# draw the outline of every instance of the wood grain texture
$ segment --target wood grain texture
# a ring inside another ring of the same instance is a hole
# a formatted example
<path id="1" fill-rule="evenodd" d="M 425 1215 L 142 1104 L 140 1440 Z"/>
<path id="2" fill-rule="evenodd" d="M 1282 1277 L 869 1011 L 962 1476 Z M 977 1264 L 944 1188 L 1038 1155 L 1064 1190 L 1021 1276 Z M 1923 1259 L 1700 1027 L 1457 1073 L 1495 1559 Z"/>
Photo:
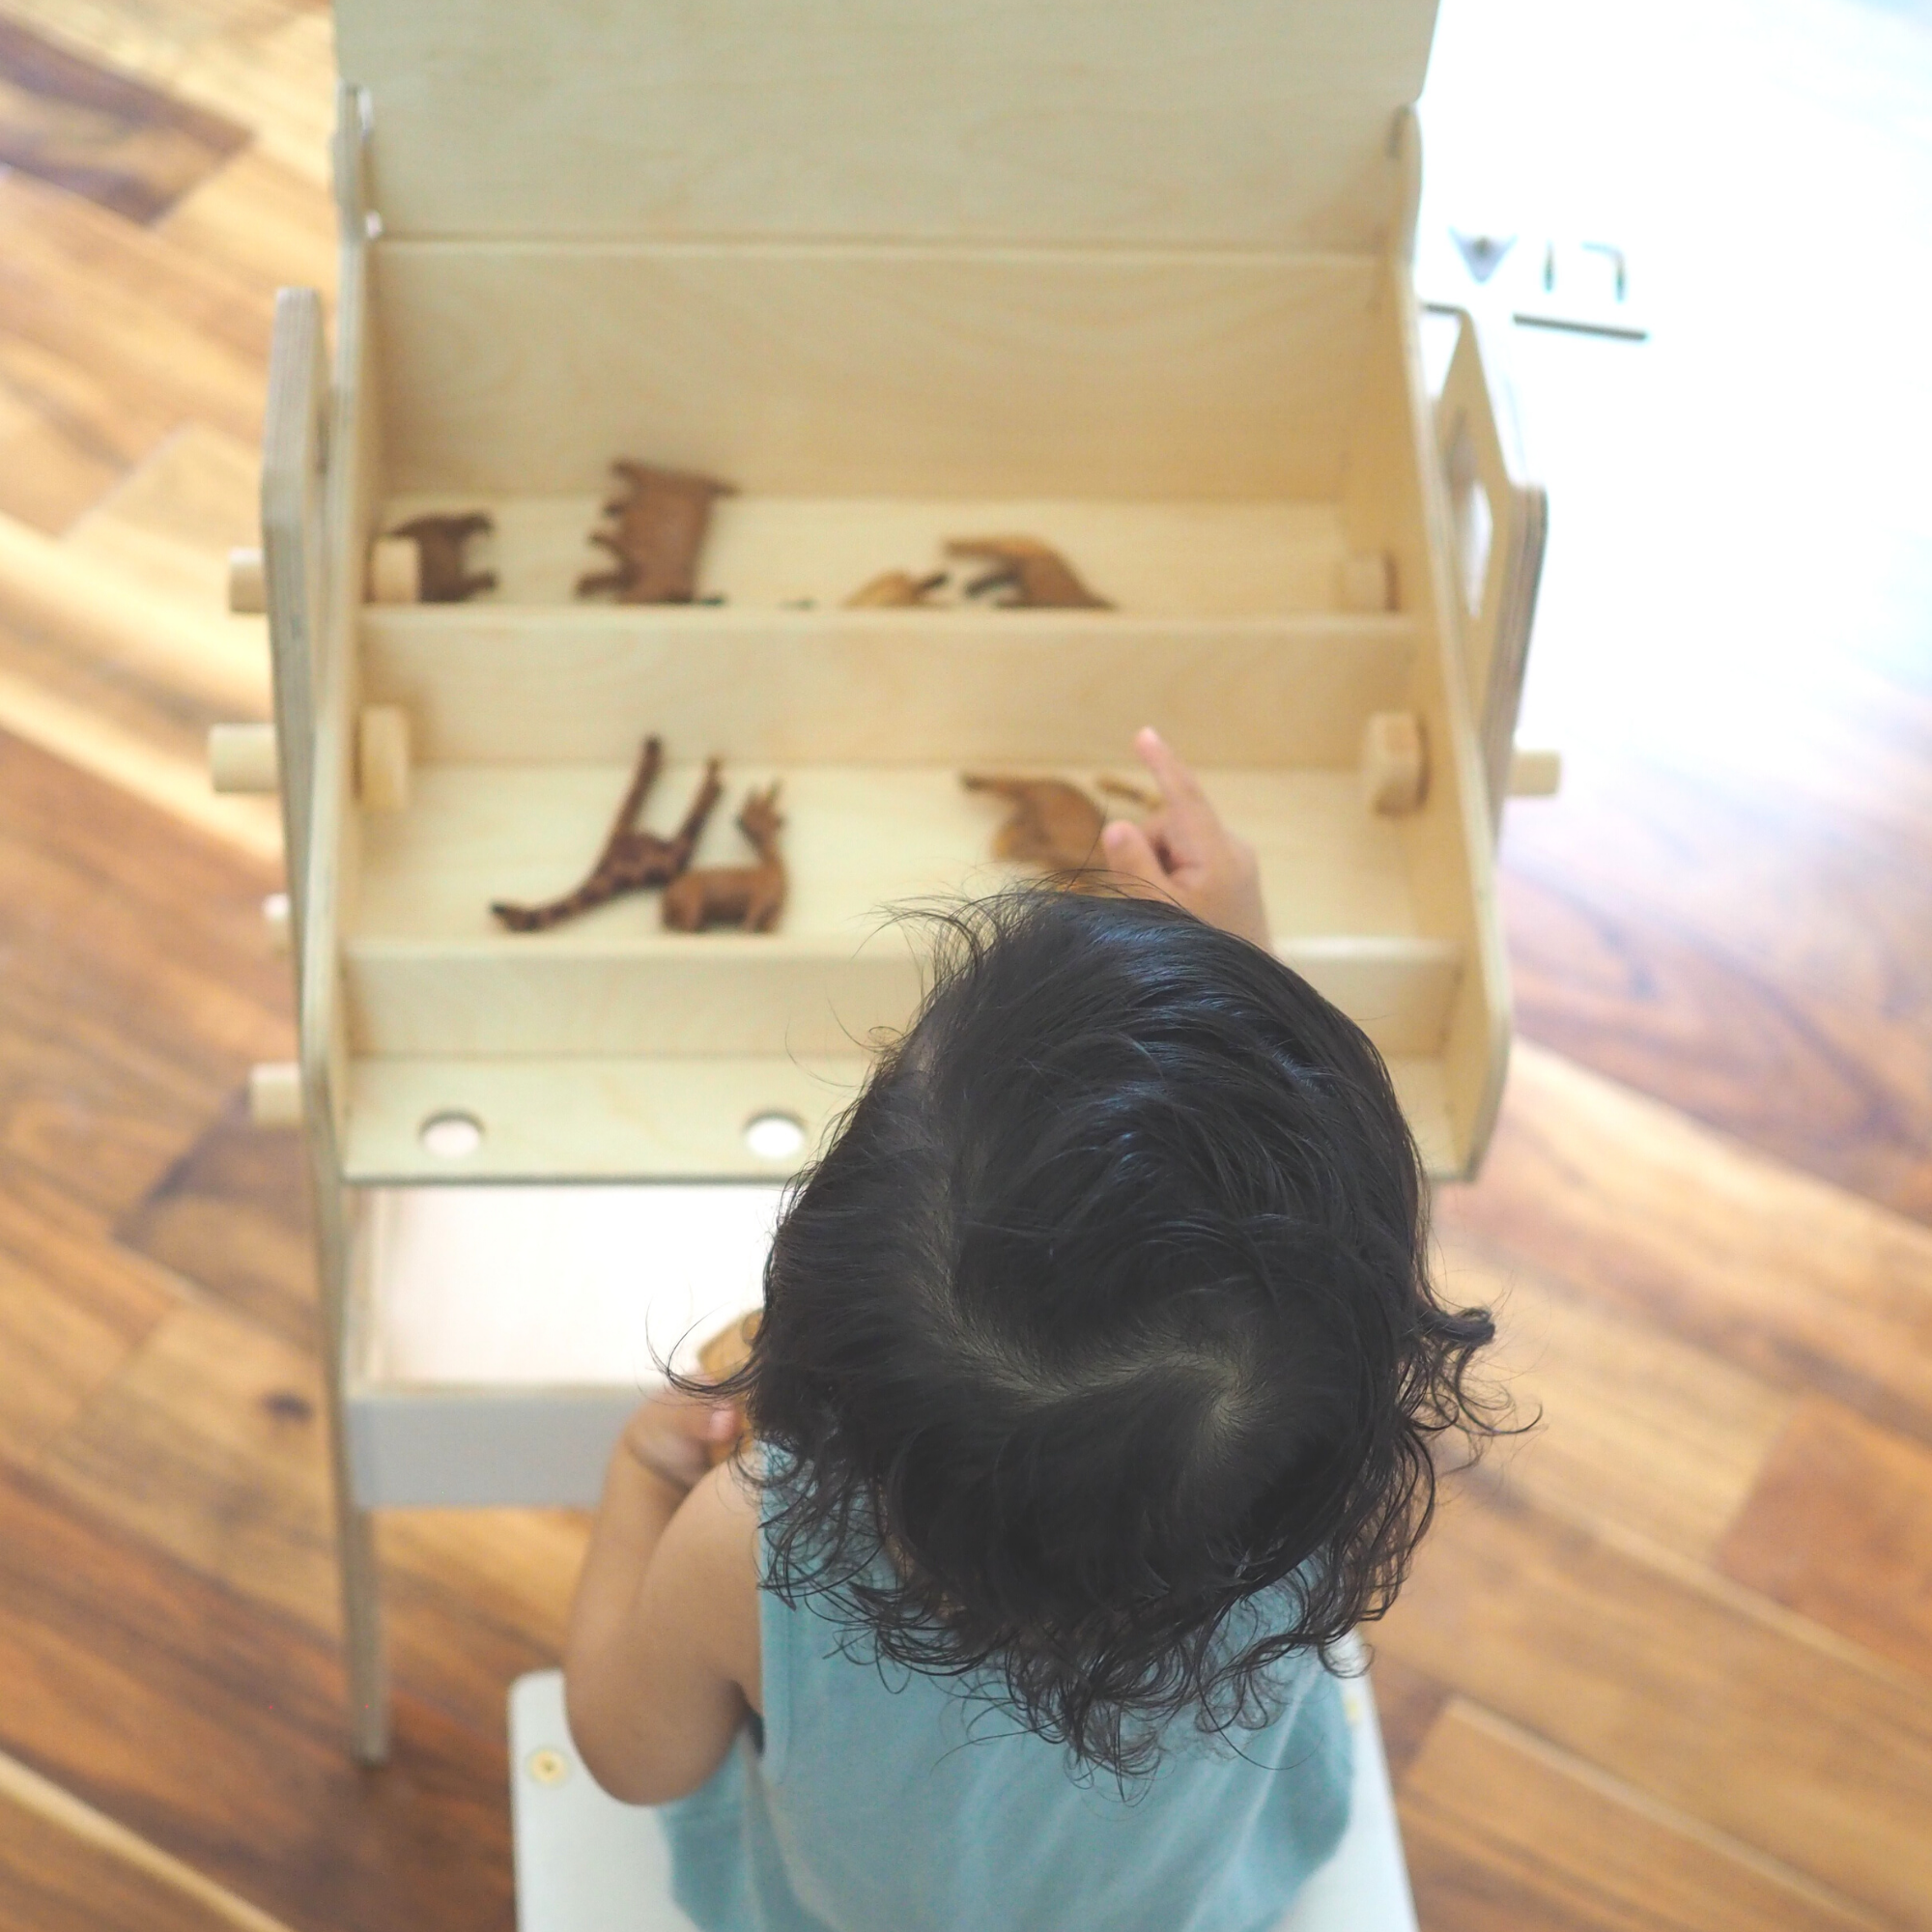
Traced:
<path id="1" fill-rule="evenodd" d="M 1719 770 L 1691 774 L 1571 744 L 1561 799 L 1515 808 L 1507 814 L 1503 880 L 1520 1021 L 1526 1036 L 1798 1165 L 1921 1220 L 1932 1219 L 1932 964 L 1919 937 L 1932 923 L 1932 854 L 1909 824 L 1890 831 Z M 1902 695 L 1884 730 L 1872 721 L 1865 754 L 1882 760 L 1888 738 L 1926 757 L 1932 739 L 1909 736 L 1912 705 Z"/>
<path id="2" fill-rule="evenodd" d="M 147 222 L 163 213 L 248 139 L 244 128 L 89 62 L 10 19 L 0 18 L 0 162 L 77 194 L 136 222 Z"/>
<path id="3" fill-rule="evenodd" d="M 71 1505 L 268 1610 L 296 1622 L 328 1644 L 337 1631 L 333 1536 L 327 1497 L 321 1383 L 313 1358 L 223 1309 L 187 1305 L 164 1319 L 78 1419 L 46 1450 L 41 1464 L 45 1481 Z M 395 1680 L 488 1738 L 500 1728 L 502 1690 L 514 1674 L 554 1663 L 560 1650 L 564 1609 L 582 1549 L 582 1527 L 568 1515 L 403 1518 L 384 1528 L 385 1582 Z"/>
<path id="4" fill-rule="evenodd" d="M 1637 1538 L 1564 1523 L 1491 1489 L 1446 1510 L 1403 1600 L 1382 1627 L 1378 1647 L 1632 1786 L 1901 1924 L 1922 1924 L 1932 1888 L 1932 1684 L 1893 1668 Z"/>
<path id="5" fill-rule="evenodd" d="M 1386 151 L 1389 121 L 1420 89 L 1435 9 L 1411 0 L 1383 8 L 1367 33 L 1345 0 L 1293 9 L 1231 8 L 1210 32 L 1177 0 L 1037 11 L 854 3 L 835 15 L 777 14 L 755 4 L 722 4 L 689 14 L 555 4 L 539 16 L 518 7 L 353 3 L 338 7 L 344 68 L 371 87 L 379 114 L 377 159 L 392 229 L 413 235 L 527 234 L 842 237 L 1375 251 L 1392 219 L 1396 180 Z"/>
<path id="6" fill-rule="evenodd" d="M 98 1524 L 29 1478 L 0 1478 L 0 1675 L 10 1685 L 0 1745 L 39 1772 L 229 1889 L 298 1925 L 484 1924 L 508 1922 L 510 1888 L 500 1722 L 487 1735 L 466 1729 L 412 1696 L 399 1699 L 397 1759 L 384 1778 L 354 1769 L 340 1747 L 340 1667 L 332 1646 L 149 1548 Z"/>
<path id="7" fill-rule="evenodd" d="M 10 1757 L 0 1757 L 0 1911 L 8 1923 L 49 1932 L 287 1932 L 285 1925 Z"/>
<path id="8" fill-rule="evenodd" d="M 1510 1491 L 1561 1515 L 1620 1524 L 1691 1558 L 1708 1558 L 1751 1491 L 1765 1458 L 1791 1414 L 1794 1400 L 1706 1350 L 1687 1346 L 1654 1324 L 1605 1307 L 1590 1293 L 1587 1265 L 1572 1263 L 1570 1281 L 1507 1264 L 1467 1238 L 1450 1242 L 1442 1274 L 1444 1290 L 1456 1305 L 1488 1305 L 1497 1311 L 1501 1341 L 1478 1375 L 1507 1395 L 1526 1435 L 1497 1444 L 1490 1466 Z"/>
<path id="9" fill-rule="evenodd" d="M 1483 1180 L 1440 1203 L 1442 1223 L 1587 1289 L 1601 1302 L 1649 1320 L 1775 1383 L 1833 1393 L 1894 1426 L 1932 1436 L 1932 1231 L 1752 1151 L 1585 1069 L 1520 1040 L 1513 1056 L 1510 1094 Z"/>
<path id="10" fill-rule="evenodd" d="M 70 1195 L 14 1158 L 0 1157 L 0 1458 L 24 1465 L 77 1414 L 157 1321 L 179 1304 L 179 1289 L 159 1270 L 117 1250 L 95 1216 L 76 1208 Z"/>
<path id="11" fill-rule="evenodd" d="M 59 415 L 73 441 L 126 466 L 185 419 L 201 419 L 247 442 L 258 435 L 270 306 L 267 291 L 85 201 L 19 174 L 0 175 L 0 243 L 11 271 L 0 283 L 0 382 L 61 396 Z"/>
<path id="12" fill-rule="evenodd" d="M 305 1166 L 298 1135 L 257 1130 L 247 1117 L 244 1097 L 239 1091 L 146 1194 L 117 1220 L 114 1236 L 122 1245 L 193 1281 L 200 1290 L 295 1347 L 313 1350 L 316 1345 L 312 1243 Z"/>
<path id="13" fill-rule="evenodd" d="M 266 871 L 135 806 L 122 794 L 13 739 L 0 738 L 0 937 L 8 948 L 8 972 L 0 981 L 0 1145 L 99 1210 L 118 1214 L 145 1193 L 257 1059 L 285 1058 L 288 1034 L 285 966 L 270 955 L 260 928 L 259 899 L 270 882 Z"/>
<path id="14" fill-rule="evenodd" d="M 322 290 L 327 303 L 336 275 L 335 217 L 329 194 L 312 171 L 303 172 L 250 147 L 178 201 L 156 227 L 177 247 L 218 264 L 259 287 L 304 286 Z"/>
<path id="15" fill-rule="evenodd" d="M 1719 1553 L 1719 1566 L 1734 1579 L 1925 1677 L 1932 1677 L 1932 1448 L 1880 1428 L 1825 1398 L 1809 1396 L 1801 1403 Z"/>
<path id="16" fill-rule="evenodd" d="M 1747 1847 L 1663 1806 L 1478 1707 L 1458 1698 L 1444 1712 L 1401 1786 L 1400 1818 L 1413 1883 L 1429 1932 L 1875 1932 L 1884 1920 Z"/>

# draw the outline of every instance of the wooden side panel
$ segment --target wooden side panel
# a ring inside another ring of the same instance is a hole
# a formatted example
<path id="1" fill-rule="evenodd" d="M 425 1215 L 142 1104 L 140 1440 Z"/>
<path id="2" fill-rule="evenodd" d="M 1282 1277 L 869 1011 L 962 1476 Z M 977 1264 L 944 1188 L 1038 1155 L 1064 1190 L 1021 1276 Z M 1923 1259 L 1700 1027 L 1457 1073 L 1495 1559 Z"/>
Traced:
<path id="1" fill-rule="evenodd" d="M 378 108 L 377 199 L 392 234 L 772 235 L 1188 242 L 1374 250 L 1390 218 L 1393 194 L 1384 141 L 1392 114 L 1420 92 L 1435 16 L 1434 0 L 1401 0 L 1366 14 L 1348 0 L 1316 0 L 1291 7 L 1237 0 L 1206 16 L 1184 0 L 1059 0 L 1049 9 L 933 0 L 861 0 L 830 10 L 734 0 L 694 8 L 567 0 L 542 6 L 349 0 L 335 14 L 342 72 L 372 89 Z"/>
<path id="2" fill-rule="evenodd" d="M 1491 824 L 1451 607 L 1450 538 L 1420 360 L 1416 306 L 1406 265 L 1390 261 L 1370 328 L 1371 357 L 1340 504 L 1351 546 L 1360 551 L 1385 550 L 1393 560 L 1401 611 L 1417 631 L 1418 647 L 1406 707 L 1422 719 L 1430 763 L 1425 808 L 1400 820 L 1422 929 L 1453 935 L 1463 944 L 1466 963 L 1450 1018 L 1445 1068 L 1459 1171 L 1470 1179 L 1481 1163 L 1500 1100 L 1509 1038 L 1507 975 L 1493 884 Z"/>
<path id="3" fill-rule="evenodd" d="M 748 492 L 784 496 L 1037 497 L 1240 499 L 1334 497 L 1339 482 L 1378 266 L 1373 258 L 901 251 L 873 248 L 588 245 L 381 242 L 375 278 L 393 490 L 553 495 L 597 492 L 619 454 L 713 474 Z"/>

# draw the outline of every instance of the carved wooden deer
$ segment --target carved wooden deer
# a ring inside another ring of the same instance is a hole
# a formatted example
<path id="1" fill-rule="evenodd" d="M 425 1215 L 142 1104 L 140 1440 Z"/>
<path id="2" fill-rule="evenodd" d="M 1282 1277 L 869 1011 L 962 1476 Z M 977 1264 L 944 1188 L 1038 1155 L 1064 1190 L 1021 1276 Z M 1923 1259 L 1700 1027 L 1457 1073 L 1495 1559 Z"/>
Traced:
<path id="1" fill-rule="evenodd" d="M 685 871 L 703 829 L 723 790 L 718 760 L 713 759 L 678 831 L 668 839 L 635 826 L 663 765 L 662 741 L 654 735 L 645 741 L 635 776 L 617 812 L 610 834 L 592 871 L 574 891 L 557 899 L 535 906 L 493 902 L 491 912 L 511 931 L 543 930 L 626 893 L 668 885 Z"/>
<path id="2" fill-rule="evenodd" d="M 766 792 L 751 792 L 736 821 L 741 832 L 759 855 L 759 865 L 741 867 L 710 867 L 686 871 L 666 888 L 662 901 L 663 923 L 671 930 L 696 932 L 714 925 L 731 925 L 752 933 L 771 931 L 783 909 L 788 880 L 777 840 L 784 822 L 777 809 L 779 787 L 776 781 Z"/>
<path id="3" fill-rule="evenodd" d="M 578 596 L 613 589 L 620 604 L 685 604 L 695 598 L 697 562 L 716 497 L 734 494 L 733 486 L 701 476 L 619 460 L 611 467 L 628 488 L 604 505 L 604 515 L 616 521 L 614 529 L 594 531 L 588 541 L 611 553 L 618 562 L 615 570 L 582 575 L 576 586 Z"/>

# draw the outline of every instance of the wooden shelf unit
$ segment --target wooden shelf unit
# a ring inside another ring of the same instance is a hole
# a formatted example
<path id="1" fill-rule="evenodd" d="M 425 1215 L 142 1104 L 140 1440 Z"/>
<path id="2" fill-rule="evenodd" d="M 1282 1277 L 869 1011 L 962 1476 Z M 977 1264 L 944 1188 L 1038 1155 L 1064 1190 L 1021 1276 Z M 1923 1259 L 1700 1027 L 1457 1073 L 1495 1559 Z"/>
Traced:
<path id="1" fill-rule="evenodd" d="M 380 1758 L 387 1738 L 369 1511 L 383 1505 L 582 1500 L 604 1447 L 654 1371 L 635 1348 L 636 1317 L 694 1293 L 668 1256 L 739 1255 L 708 1277 L 718 1308 L 754 1293 L 760 1219 L 864 1077 L 866 1041 L 908 1018 L 921 986 L 917 936 L 881 908 L 1011 878 L 988 857 L 997 811 L 958 784 L 964 769 L 1132 780 L 1131 733 L 1158 724 L 1261 854 L 1277 952 L 1370 1031 L 1437 1178 L 1473 1173 L 1493 1122 L 1508 1047 L 1508 999 L 1491 868 L 1541 528 L 1465 323 L 1437 402 L 1426 387 L 1408 260 L 1421 167 L 1413 125 L 1434 5 L 1406 0 L 1369 42 L 1346 0 L 1251 12 L 1207 42 L 1181 0 L 1022 14 L 920 0 L 917 71 L 903 58 L 906 19 L 864 0 L 831 31 L 736 0 L 691 12 L 629 4 L 339 0 L 341 257 L 332 366 L 325 374 L 319 300 L 283 293 L 265 440 L 264 550 L 299 1005 L 303 1119 L 315 1189 L 355 1750 Z M 772 935 L 664 933 L 653 897 L 629 897 L 549 933 L 504 933 L 488 902 L 558 895 L 587 870 L 647 732 L 669 752 L 646 822 L 673 825 L 707 756 L 724 759 L 727 789 L 699 859 L 732 864 L 746 787 L 780 781 L 792 899 Z M 726 479 L 692 607 L 624 608 L 571 596 L 617 455 Z M 841 608 L 877 572 L 940 568 L 946 539 L 1018 531 L 1054 543 L 1114 610 L 1004 611 L 976 599 L 907 611 Z M 480 508 L 496 521 L 469 557 L 498 588 L 458 607 L 369 604 L 370 546 L 414 513 Z M 1366 808 L 1356 769 L 1369 718 L 1395 710 L 1421 722 L 1430 778 L 1418 810 L 1385 817 Z M 357 792 L 363 709 L 412 747 L 402 810 Z M 534 1321 L 575 1336 L 526 1376 L 469 1345 Z M 746 1127 L 768 1113 L 799 1123 L 795 1151 L 758 1153 Z M 809 73 L 824 99 L 800 120 L 794 80 Z M 458 1116 L 468 1142 L 423 1132 Z"/>

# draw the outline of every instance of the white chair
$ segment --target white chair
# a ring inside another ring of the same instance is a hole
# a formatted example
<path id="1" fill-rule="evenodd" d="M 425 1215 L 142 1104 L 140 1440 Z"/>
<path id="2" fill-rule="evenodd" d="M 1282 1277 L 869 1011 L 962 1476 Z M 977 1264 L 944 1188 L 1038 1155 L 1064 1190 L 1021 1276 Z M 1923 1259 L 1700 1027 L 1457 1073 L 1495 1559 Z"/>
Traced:
<path id="1" fill-rule="evenodd" d="M 671 1900 L 668 1845 L 654 1810 L 621 1804 L 602 1792 L 578 1760 L 566 1726 L 560 1671 L 526 1674 L 512 1686 L 509 1704 L 512 1807 L 519 1932 L 695 1932 L 692 1922 Z M 1277 1932 L 1416 1932 L 1416 1923 L 1374 1700 L 1366 1676 L 1345 1683 L 1345 1705 L 1355 1742 L 1353 1801 L 1349 1828 L 1335 1857 L 1315 1875 L 1282 1921 Z"/>

